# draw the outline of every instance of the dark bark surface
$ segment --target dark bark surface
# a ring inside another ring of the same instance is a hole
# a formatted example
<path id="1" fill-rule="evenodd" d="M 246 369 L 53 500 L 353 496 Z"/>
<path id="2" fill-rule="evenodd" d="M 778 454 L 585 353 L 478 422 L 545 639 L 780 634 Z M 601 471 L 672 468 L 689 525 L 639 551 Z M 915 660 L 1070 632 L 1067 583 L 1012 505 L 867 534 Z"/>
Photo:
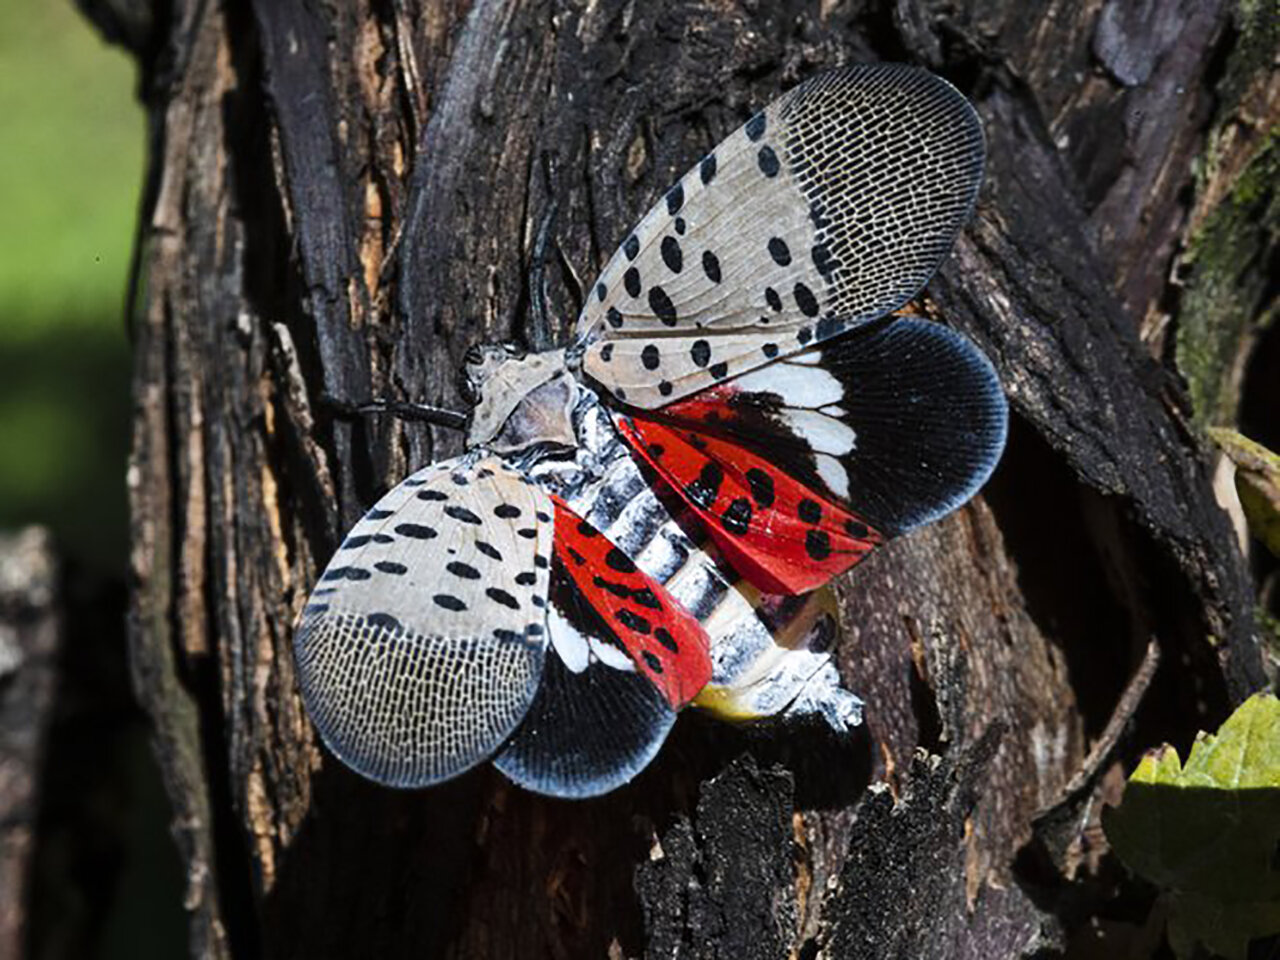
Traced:
<path id="1" fill-rule="evenodd" d="M 134 316 L 136 417 L 130 485 L 134 520 L 132 638 L 135 685 L 153 720 L 184 862 L 196 956 L 703 957 L 1009 957 L 1056 954 L 1102 912 L 1141 926 L 1146 906 L 1099 851 L 1095 808 L 1115 780 L 1115 762 L 1164 739 L 1182 746 L 1265 680 L 1248 573 L 1220 509 L 1167 340 L 1182 318 L 1174 266 L 1217 183 L 1193 176 L 1212 130 L 1275 119 L 1265 67 L 1251 64 L 1250 27 L 1228 3 L 806 2 L 359 2 L 344 6 L 263 0 L 247 5 L 176 3 L 129 33 L 144 63 L 154 151 L 141 232 Z M 822 68 L 865 59 L 917 61 L 947 77 L 974 101 L 987 129 L 989 172 L 975 218 L 924 299 L 924 308 L 975 338 L 995 361 L 1015 411 L 1009 450 L 985 496 L 943 522 L 890 545 L 838 584 L 846 627 L 838 659 L 847 684 L 867 700 L 867 727 L 849 743 L 808 728 L 736 730 L 686 716 L 654 765 L 628 787 L 598 801 L 568 804 L 524 794 L 485 768 L 429 792 L 398 793 L 361 781 L 321 750 L 300 706 L 291 659 L 291 623 L 346 525 L 412 467 L 459 451 L 459 438 L 421 424 L 337 418 L 324 400 L 396 396 L 460 408 L 454 377 L 467 346 L 524 331 L 532 241 L 549 207 L 558 205 L 548 287 L 564 338 L 583 289 L 634 221 L 697 158 L 778 92 Z M 1228 177 L 1258 139 L 1238 136 L 1216 169 Z"/>
<path id="2" fill-rule="evenodd" d="M 57 680 L 57 660 L 62 641 L 62 613 L 58 585 L 58 569 L 49 532 L 34 526 L 16 534 L 0 536 L 0 960 L 19 960 L 30 928 L 28 904 L 35 853 L 42 770 L 44 766 L 48 731 L 53 719 Z"/>

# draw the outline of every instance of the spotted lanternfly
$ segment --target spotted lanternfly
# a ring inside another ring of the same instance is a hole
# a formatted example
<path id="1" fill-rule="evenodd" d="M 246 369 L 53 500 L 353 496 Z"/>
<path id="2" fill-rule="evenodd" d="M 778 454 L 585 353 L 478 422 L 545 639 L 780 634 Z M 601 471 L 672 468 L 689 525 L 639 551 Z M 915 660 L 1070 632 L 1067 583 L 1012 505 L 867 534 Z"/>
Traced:
<path id="1" fill-rule="evenodd" d="M 972 343 L 942 325 L 894 315 L 930 278 L 973 208 L 983 167 L 983 136 L 974 110 L 951 85 L 916 68 L 876 65 L 832 70 L 796 87 L 750 119 L 672 187 L 624 241 L 592 288 L 570 347 L 534 355 L 506 345 L 475 348 L 464 372 L 475 398 L 464 456 L 417 471 L 383 497 L 347 535 L 304 608 L 294 641 L 300 681 L 308 712 L 332 751 L 361 774 L 395 787 L 433 785 L 489 758 L 508 777 L 531 790 L 570 798 L 603 793 L 629 780 L 653 758 L 682 707 L 692 703 L 733 719 L 816 713 L 839 731 L 861 722 L 861 701 L 843 689 L 830 658 L 834 622 L 824 584 L 878 544 L 955 510 L 987 480 L 1003 447 L 1008 413 L 994 370 Z"/>

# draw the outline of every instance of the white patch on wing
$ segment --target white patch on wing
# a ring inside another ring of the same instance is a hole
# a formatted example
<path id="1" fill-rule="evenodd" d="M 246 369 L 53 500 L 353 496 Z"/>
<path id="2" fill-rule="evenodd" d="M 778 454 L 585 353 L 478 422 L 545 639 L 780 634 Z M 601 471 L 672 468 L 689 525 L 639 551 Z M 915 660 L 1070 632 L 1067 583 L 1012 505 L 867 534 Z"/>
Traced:
<path id="1" fill-rule="evenodd" d="M 810 349 L 787 358 L 783 363 L 815 366 L 821 363 L 822 357 L 822 351 L 818 349 Z"/>
<path id="2" fill-rule="evenodd" d="M 819 476 L 832 492 L 843 499 L 848 500 L 850 495 L 848 474 L 843 466 L 836 458 L 824 453 L 818 453 L 814 458 L 815 465 Z"/>
<path id="3" fill-rule="evenodd" d="M 856 435 L 854 430 L 841 421 L 814 410 L 798 409 L 784 409 L 777 412 L 778 416 L 786 427 L 797 436 L 805 440 L 816 452 L 840 456 L 845 455 L 853 451 L 856 441 Z"/>
<path id="4" fill-rule="evenodd" d="M 552 645 L 566 667 L 574 674 L 583 672 L 589 664 L 591 651 L 588 639 L 556 610 L 551 608 L 548 614 L 547 622 Z"/>
<path id="5" fill-rule="evenodd" d="M 786 406 L 815 409 L 838 402 L 843 399 L 844 389 L 839 380 L 827 371 L 820 368 L 781 363 L 761 368 L 738 377 L 732 383 L 736 389 L 745 392 L 769 393 L 778 396 Z"/>
<path id="6" fill-rule="evenodd" d="M 588 636 L 587 642 L 594 657 L 605 665 L 614 669 L 634 672 L 635 666 L 629 655 L 624 651 L 604 642 Z"/>

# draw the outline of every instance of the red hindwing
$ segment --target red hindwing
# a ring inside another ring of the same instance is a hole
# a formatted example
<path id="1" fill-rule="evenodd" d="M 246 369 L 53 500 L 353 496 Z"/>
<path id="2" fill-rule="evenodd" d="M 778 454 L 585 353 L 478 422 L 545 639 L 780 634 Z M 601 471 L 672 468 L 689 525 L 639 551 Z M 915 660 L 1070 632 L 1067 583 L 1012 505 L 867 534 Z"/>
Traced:
<path id="1" fill-rule="evenodd" d="M 675 427 L 634 413 L 617 421 L 630 446 L 692 507 L 727 560 L 741 576 L 764 593 L 795 594 L 816 589 L 857 563 L 884 538 L 861 518 L 808 487 L 761 456 L 736 443 L 698 431 Z M 698 403 L 697 398 L 668 407 L 664 414 L 681 405 Z"/>
<path id="2" fill-rule="evenodd" d="M 580 593 L 611 629 L 639 670 L 659 688 L 672 707 L 679 709 L 691 701 L 711 679 L 711 666 L 708 636 L 699 621 L 670 595 L 662 585 L 637 567 L 632 560 L 597 529 L 574 513 L 558 496 L 555 500 L 554 553 Z"/>

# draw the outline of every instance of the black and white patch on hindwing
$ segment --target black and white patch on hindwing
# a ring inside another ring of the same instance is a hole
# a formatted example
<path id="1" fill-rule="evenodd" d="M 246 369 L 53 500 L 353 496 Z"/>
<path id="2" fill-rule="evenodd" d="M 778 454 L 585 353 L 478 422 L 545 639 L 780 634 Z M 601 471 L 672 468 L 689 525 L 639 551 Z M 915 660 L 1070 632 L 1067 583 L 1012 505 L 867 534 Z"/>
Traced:
<path id="1" fill-rule="evenodd" d="M 605 297 L 588 300 L 578 321 L 576 350 L 583 350 L 583 370 L 616 398 L 636 407 L 654 409 L 887 314 L 914 297 L 937 268 L 972 209 L 982 177 L 985 146 L 978 117 L 964 97 L 943 80 L 911 66 L 878 64 L 840 68 L 815 76 L 774 101 L 724 141 L 677 183 L 678 214 L 661 201 L 646 215 L 601 273 Z"/>
<path id="2" fill-rule="evenodd" d="M 470 455 L 416 472 L 382 498 L 350 532 L 319 579 L 295 632 L 294 646 L 300 686 L 307 710 L 326 744 L 344 762 L 367 777 L 389 785 L 415 788 L 445 780 L 490 757 L 526 714 L 542 677 L 547 639 L 545 608 L 553 527 L 550 497 L 498 458 Z"/>
<path id="3" fill-rule="evenodd" d="M 992 364 L 968 339 L 943 325 L 910 318 L 887 318 L 733 380 L 663 411 L 675 422 L 699 431 L 719 434 L 770 459 L 783 470 L 846 505 L 884 535 L 896 535 L 939 518 L 968 500 L 988 479 L 1004 446 L 1007 429 L 1007 403 Z"/>
<path id="4" fill-rule="evenodd" d="M 677 717 L 656 687 L 628 663 L 625 648 L 611 628 L 585 600 L 553 554 L 551 584 L 551 627 L 553 650 L 565 650 L 548 656 L 538 692 L 521 725 L 494 759 L 494 765 L 514 783 L 536 792 L 568 798 L 602 795 L 632 780 L 656 755 Z M 618 652 L 606 660 L 587 653 L 588 645 Z"/>

